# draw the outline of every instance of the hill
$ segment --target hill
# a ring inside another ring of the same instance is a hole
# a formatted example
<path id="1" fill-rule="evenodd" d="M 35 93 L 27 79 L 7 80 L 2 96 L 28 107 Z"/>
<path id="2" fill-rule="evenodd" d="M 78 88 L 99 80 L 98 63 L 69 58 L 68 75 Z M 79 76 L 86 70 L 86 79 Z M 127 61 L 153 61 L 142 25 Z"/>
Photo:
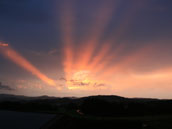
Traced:
<path id="1" fill-rule="evenodd" d="M 105 95 L 82 97 L 83 98 L 67 97 L 62 98 L 58 97 L 52 97 L 46 96 L 32 97 L 12 95 L 4 94 L 0 94 L 0 110 L 8 110 L 30 112 L 39 112 L 56 114 L 56 117 L 44 125 L 41 129 L 57 129 L 55 128 L 64 129 L 71 129 L 69 128 L 82 129 L 90 128 L 99 129 L 105 129 L 109 128 L 114 129 L 157 129 L 172 129 L 172 100 L 166 100 L 143 98 L 127 98 L 113 95 L 109 96 L 103 96 Z"/>

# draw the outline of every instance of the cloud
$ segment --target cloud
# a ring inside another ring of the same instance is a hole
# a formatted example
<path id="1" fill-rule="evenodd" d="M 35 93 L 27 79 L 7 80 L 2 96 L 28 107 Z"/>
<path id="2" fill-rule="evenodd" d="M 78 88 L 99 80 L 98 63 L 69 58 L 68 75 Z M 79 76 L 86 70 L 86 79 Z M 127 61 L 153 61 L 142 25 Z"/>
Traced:
<path id="1" fill-rule="evenodd" d="M 80 81 L 69 80 L 72 82 L 72 85 L 77 86 L 89 86 L 90 84 L 91 83 L 87 83 Z"/>
<path id="2" fill-rule="evenodd" d="M 106 84 L 100 83 L 96 83 L 92 86 L 97 87 L 102 87 L 106 86 Z"/>
<path id="3" fill-rule="evenodd" d="M 59 79 L 59 80 L 67 82 L 66 81 L 68 80 L 66 78 L 62 77 L 60 78 Z"/>
<path id="4" fill-rule="evenodd" d="M 0 90 L 6 90 L 10 91 L 15 90 L 9 86 L 5 85 L 3 85 L 0 81 Z"/>
<path id="5" fill-rule="evenodd" d="M 73 80 L 75 79 L 67 80 L 66 78 L 62 77 L 58 80 L 68 82 L 73 86 L 81 87 L 85 87 L 88 86 L 89 87 L 90 86 L 95 88 L 100 87 L 104 87 L 107 85 L 103 83 L 93 82 L 84 82 L 80 80 Z"/>
<path id="6" fill-rule="evenodd" d="M 59 51 L 58 49 L 53 49 L 49 51 L 48 54 L 49 55 L 54 55 L 60 52 Z"/>
<path id="7" fill-rule="evenodd" d="M 0 47 L 8 47 L 8 44 L 0 42 Z"/>

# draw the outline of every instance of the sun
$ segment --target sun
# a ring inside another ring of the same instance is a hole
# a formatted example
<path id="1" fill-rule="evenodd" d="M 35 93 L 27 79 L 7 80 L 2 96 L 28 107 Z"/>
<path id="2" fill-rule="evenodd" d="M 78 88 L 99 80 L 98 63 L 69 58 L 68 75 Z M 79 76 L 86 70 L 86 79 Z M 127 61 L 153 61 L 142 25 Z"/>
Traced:
<path id="1" fill-rule="evenodd" d="M 67 85 L 68 89 L 81 89 L 82 87 L 87 86 L 89 85 L 91 80 L 89 80 L 89 77 L 90 71 L 86 70 L 80 70 L 82 71 L 78 71 L 73 73 L 69 75 L 68 74 Z"/>
<path id="2" fill-rule="evenodd" d="M 86 70 L 82 70 L 80 71 L 74 72 L 74 73 L 70 75 L 72 76 L 68 76 L 69 78 L 67 80 L 67 88 L 70 90 L 93 90 L 98 87 L 101 88 L 99 87 L 103 85 L 101 84 L 105 84 L 104 83 L 102 79 L 101 81 L 96 79 L 91 72 L 92 71 Z"/>
<path id="3" fill-rule="evenodd" d="M 90 71 L 86 70 L 82 70 L 82 71 L 75 72 L 72 77 L 73 80 L 83 81 L 87 79 L 89 76 Z"/>

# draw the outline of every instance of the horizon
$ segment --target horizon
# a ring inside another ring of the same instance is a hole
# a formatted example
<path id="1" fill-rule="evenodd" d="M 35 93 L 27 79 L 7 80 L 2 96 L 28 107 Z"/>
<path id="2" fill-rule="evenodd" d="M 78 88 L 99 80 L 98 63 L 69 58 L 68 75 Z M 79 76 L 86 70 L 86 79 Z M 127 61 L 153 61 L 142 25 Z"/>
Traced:
<path id="1" fill-rule="evenodd" d="M 128 98 L 147 98 L 172 99 L 172 95 L 170 91 L 172 90 L 172 18 L 172 1 L 168 0 L 164 1 L 160 0 L 133 0 L 129 1 L 121 0 L 89 0 L 85 1 L 79 0 L 63 0 L 51 1 L 41 0 L 33 1 L 27 0 L 23 1 L 19 0 L 2 0 L 0 3 L 0 64 L 0 94 L 11 94 L 29 96 L 40 96 L 45 95 L 59 97 L 71 96 L 78 97 L 100 95 L 115 95 L 124 96 Z"/>
<path id="2" fill-rule="evenodd" d="M 75 99 L 80 98 L 95 97 L 103 96 L 104 97 L 119 97 L 127 99 L 148 99 L 163 100 L 172 100 L 172 99 L 168 98 L 170 99 L 162 98 L 153 98 L 149 97 L 151 98 L 147 97 L 130 97 L 117 95 L 113 94 L 109 95 L 104 94 L 100 95 L 99 94 L 95 95 L 83 96 L 53 96 L 44 94 L 37 96 L 30 96 L 22 94 L 12 94 L 4 93 L 0 93 L 0 95 L 5 95 L 9 96 L 7 95 L 12 96 L 10 95 L 15 96 L 27 97 L 32 98 L 42 97 L 46 96 L 44 97 L 48 97 L 52 98 L 50 97 L 57 98 L 77 98 Z"/>

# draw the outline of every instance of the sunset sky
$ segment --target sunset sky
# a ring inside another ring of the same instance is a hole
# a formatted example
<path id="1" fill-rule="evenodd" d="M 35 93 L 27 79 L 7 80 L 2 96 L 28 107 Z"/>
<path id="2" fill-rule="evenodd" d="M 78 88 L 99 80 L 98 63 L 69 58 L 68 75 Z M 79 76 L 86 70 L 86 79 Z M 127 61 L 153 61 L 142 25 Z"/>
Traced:
<path id="1" fill-rule="evenodd" d="M 92 95 L 118 95 L 128 97 L 133 97 L 172 98 L 172 7 L 172 0 L 0 0 L 0 93 L 5 93 L 32 96 L 46 95 L 63 97 L 66 96 L 76 96 L 78 97 Z"/>

